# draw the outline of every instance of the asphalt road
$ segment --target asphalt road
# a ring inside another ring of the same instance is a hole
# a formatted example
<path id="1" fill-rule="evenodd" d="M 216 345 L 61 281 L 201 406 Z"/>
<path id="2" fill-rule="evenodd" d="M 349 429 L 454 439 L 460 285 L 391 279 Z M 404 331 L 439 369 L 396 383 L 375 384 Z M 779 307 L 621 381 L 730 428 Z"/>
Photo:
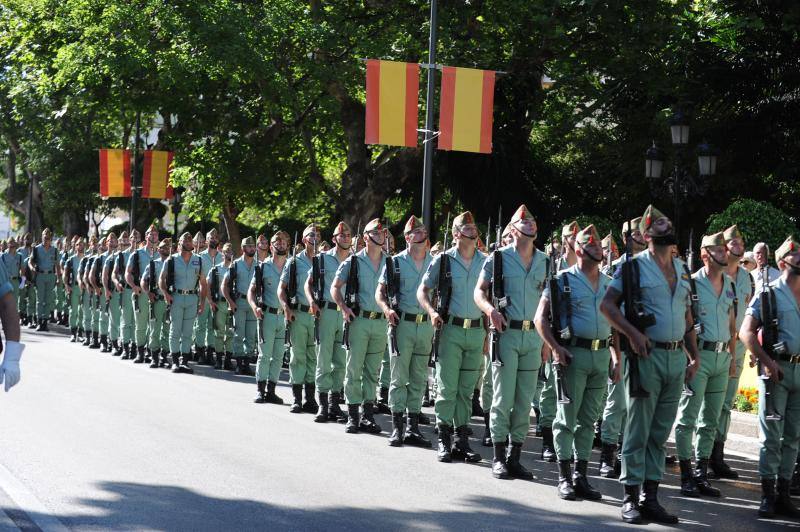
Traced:
<path id="1" fill-rule="evenodd" d="M 620 484 L 594 476 L 590 481 L 604 493 L 603 502 L 561 501 L 556 495 L 557 466 L 539 461 L 540 439 L 530 437 L 524 448 L 523 463 L 537 475 L 534 482 L 494 480 L 490 472 L 490 450 L 473 443 L 486 457 L 482 464 L 438 464 L 434 451 L 409 447 L 398 449 L 387 446 L 389 418 L 378 416 L 385 432 L 380 435 L 347 435 L 339 423 L 315 424 L 310 414 L 290 414 L 287 406 L 253 404 L 254 380 L 201 366 L 194 375 L 173 374 L 165 370 L 155 370 L 72 344 L 59 333 L 25 333 L 21 383 L 9 393 L 0 396 L 0 530 L 126 530 L 397 530 L 401 529 L 516 530 L 544 527 L 554 530 L 590 530 L 625 527 L 619 519 Z M 755 514 L 759 492 L 755 461 L 745 458 L 730 460 L 742 475 L 738 482 L 718 482 L 725 496 L 721 499 L 686 500 L 677 492 L 677 468 L 670 468 L 661 490 L 662 503 L 682 518 L 681 528 L 746 531 L 798 525 L 787 521 L 759 521 Z M 290 388 L 282 381 L 278 391 L 288 403 Z M 482 434 L 482 425 L 475 419 L 475 436 Z M 596 451 L 589 472 L 597 473 Z"/>

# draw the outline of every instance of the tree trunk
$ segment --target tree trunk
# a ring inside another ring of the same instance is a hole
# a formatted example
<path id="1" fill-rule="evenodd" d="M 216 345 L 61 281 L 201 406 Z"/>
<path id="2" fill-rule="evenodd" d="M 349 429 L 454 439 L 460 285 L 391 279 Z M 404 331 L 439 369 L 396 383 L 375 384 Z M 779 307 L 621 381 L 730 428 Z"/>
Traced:
<path id="1" fill-rule="evenodd" d="M 82 237 L 87 235 L 89 227 L 88 221 L 86 218 L 85 213 L 77 211 L 67 211 L 62 214 L 62 223 L 64 235 L 68 238 L 70 238 L 74 235 L 78 235 Z"/>
<path id="2" fill-rule="evenodd" d="M 233 247 L 235 257 L 241 253 L 241 238 L 239 225 L 236 219 L 241 211 L 234 206 L 230 200 L 226 200 L 223 206 L 222 216 L 226 232 Z"/>

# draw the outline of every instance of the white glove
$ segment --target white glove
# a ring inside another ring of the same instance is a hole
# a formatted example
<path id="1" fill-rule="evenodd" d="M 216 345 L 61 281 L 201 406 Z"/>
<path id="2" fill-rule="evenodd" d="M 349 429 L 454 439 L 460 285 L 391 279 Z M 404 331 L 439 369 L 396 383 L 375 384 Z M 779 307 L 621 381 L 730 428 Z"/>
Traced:
<path id="1" fill-rule="evenodd" d="M 20 367 L 19 362 L 25 345 L 21 343 L 13 341 L 7 341 L 6 343 L 3 361 L 0 367 L 0 383 L 5 382 L 5 391 L 8 392 L 10 388 L 17 384 L 20 380 Z"/>

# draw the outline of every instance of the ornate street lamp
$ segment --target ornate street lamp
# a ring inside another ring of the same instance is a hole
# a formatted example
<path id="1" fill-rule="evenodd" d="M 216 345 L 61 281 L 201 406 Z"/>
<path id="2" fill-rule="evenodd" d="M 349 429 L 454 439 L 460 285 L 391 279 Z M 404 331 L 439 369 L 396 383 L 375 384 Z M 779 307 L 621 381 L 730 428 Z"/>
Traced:
<path id="1" fill-rule="evenodd" d="M 173 188 L 173 196 L 172 200 L 171 211 L 174 217 L 174 234 L 173 239 L 175 244 L 177 245 L 178 239 L 178 217 L 182 209 L 182 195 L 185 191 L 184 187 L 179 186 Z"/>

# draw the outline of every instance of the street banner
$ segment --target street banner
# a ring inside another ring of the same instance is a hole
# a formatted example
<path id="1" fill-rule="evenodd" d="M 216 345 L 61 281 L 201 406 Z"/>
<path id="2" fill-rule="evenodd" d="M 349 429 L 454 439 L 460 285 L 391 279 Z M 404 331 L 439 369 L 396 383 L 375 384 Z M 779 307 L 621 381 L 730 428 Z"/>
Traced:
<path id="1" fill-rule="evenodd" d="M 172 187 L 169 183 L 169 177 L 172 171 L 174 152 L 151 150 L 146 150 L 144 153 L 142 183 L 142 198 L 161 199 L 170 199 L 174 196 Z"/>
<path id="2" fill-rule="evenodd" d="M 130 150 L 117 149 L 99 149 L 100 173 L 100 195 L 105 198 L 112 197 L 131 197 L 131 154 Z"/>
<path id="3" fill-rule="evenodd" d="M 417 141 L 419 86 L 419 66 L 415 63 L 408 63 L 369 59 L 367 63 L 366 102 L 366 126 L 365 143 L 370 144 L 377 144 L 410 147 L 417 147 Z"/>
<path id="4" fill-rule="evenodd" d="M 493 102 L 495 79 L 495 71 L 442 66 L 442 83 L 440 100 L 440 115 L 438 149 L 482 153 L 491 153 L 492 149 Z"/>

